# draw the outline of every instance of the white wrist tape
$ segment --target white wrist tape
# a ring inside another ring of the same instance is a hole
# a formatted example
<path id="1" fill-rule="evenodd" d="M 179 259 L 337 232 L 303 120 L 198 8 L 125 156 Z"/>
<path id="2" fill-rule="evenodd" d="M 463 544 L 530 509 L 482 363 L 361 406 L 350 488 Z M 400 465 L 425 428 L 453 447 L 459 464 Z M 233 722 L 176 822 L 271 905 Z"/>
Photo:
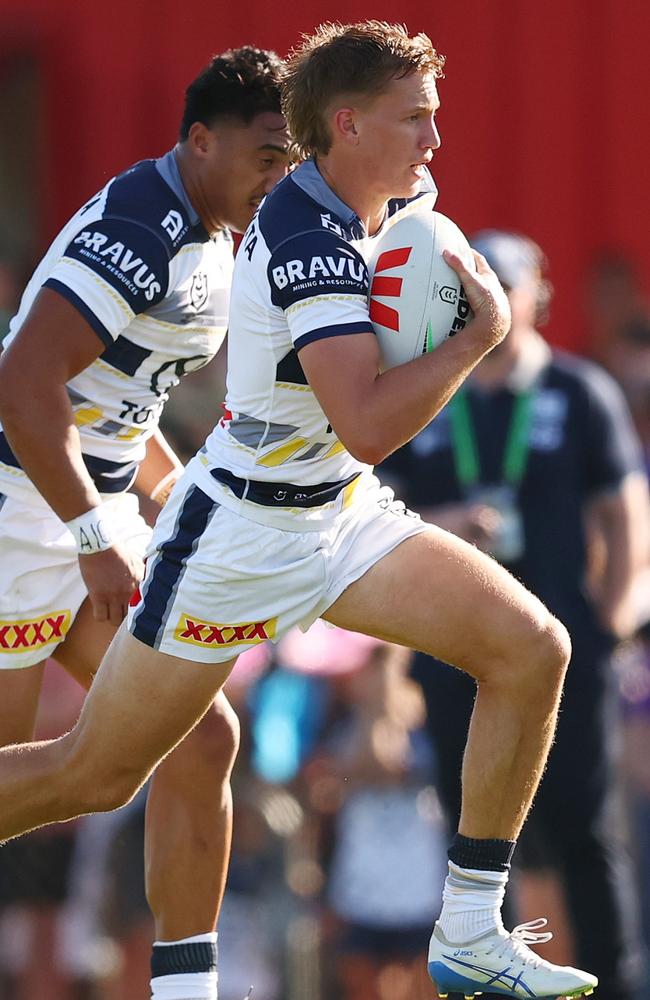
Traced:
<path id="1" fill-rule="evenodd" d="M 78 553 L 84 555 L 94 554 L 110 548 L 114 542 L 114 537 L 112 529 L 112 520 L 104 503 L 65 523 L 74 537 Z"/>

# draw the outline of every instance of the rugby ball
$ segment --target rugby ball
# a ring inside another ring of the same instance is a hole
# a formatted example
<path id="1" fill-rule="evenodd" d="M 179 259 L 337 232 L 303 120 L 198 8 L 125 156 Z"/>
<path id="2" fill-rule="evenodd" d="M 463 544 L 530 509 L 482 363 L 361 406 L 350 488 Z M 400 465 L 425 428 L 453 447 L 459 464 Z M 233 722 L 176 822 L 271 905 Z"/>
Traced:
<path id="1" fill-rule="evenodd" d="M 431 351 L 446 339 L 459 333 L 471 318 L 471 310 L 458 276 L 442 257 L 442 250 L 449 249 L 460 255 L 470 269 L 475 270 L 474 259 L 467 239 L 455 223 L 439 212 L 416 208 L 417 202 L 413 210 L 399 217 L 378 238 L 369 261 L 369 304 L 370 318 L 380 346 L 384 370 L 402 364 Z"/>

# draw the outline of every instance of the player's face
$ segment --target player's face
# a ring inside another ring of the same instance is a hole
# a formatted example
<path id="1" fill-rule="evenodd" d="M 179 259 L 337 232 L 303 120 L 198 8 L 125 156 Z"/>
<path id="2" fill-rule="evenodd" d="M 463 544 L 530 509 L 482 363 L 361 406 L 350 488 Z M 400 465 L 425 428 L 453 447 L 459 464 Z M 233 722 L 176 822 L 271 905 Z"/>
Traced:
<path id="1" fill-rule="evenodd" d="M 262 200 L 288 171 L 289 138 L 284 117 L 276 112 L 264 112 L 259 114 L 247 126 L 236 122 L 215 126 L 215 133 L 218 140 L 214 147 L 212 161 L 209 166 L 211 199 L 217 216 L 223 224 L 238 232 L 244 232 Z"/>
<path id="2" fill-rule="evenodd" d="M 414 72 L 405 77 L 392 80 L 385 91 L 364 108 L 356 111 L 356 125 L 359 137 L 358 153 L 360 162 L 371 181 L 375 194 L 385 198 L 411 197 L 419 191 L 420 184 L 435 151 L 442 145 L 435 121 L 439 101 L 434 76 L 428 73 Z"/>

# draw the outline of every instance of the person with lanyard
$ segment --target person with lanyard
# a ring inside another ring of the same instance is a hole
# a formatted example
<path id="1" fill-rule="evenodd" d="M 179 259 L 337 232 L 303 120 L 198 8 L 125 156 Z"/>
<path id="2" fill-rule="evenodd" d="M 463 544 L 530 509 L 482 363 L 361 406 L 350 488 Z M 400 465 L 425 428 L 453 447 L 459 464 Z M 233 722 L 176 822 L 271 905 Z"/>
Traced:
<path id="1" fill-rule="evenodd" d="M 516 389 L 509 414 L 504 437 L 497 436 L 493 441 L 496 446 L 490 457 L 493 470 L 498 474 L 498 452 L 504 442 L 500 475 L 492 485 L 485 485 L 482 480 L 482 472 L 475 423 L 467 393 L 462 389 L 449 403 L 450 434 L 455 475 L 464 497 L 478 508 L 477 512 L 479 524 L 484 513 L 490 518 L 490 510 L 498 515 L 491 517 L 492 533 L 489 550 L 500 562 L 509 563 L 521 556 L 524 544 L 522 516 L 517 504 L 517 493 L 525 474 L 529 451 L 529 434 L 532 405 L 536 387 L 534 377 L 530 384 Z"/>
<path id="2" fill-rule="evenodd" d="M 646 550 L 647 496 L 640 449 L 624 399 L 613 380 L 595 364 L 551 350 L 536 328 L 546 316 L 551 296 L 544 254 L 532 240 L 514 233 L 491 230 L 479 233 L 471 242 L 496 272 L 510 299 L 512 323 L 508 336 L 482 362 L 444 410 L 380 470 L 397 484 L 406 502 L 423 517 L 458 534 L 501 561 L 566 624 L 574 645 L 555 744 L 518 852 L 523 865 L 556 867 L 563 880 L 576 948 L 575 962 L 599 975 L 599 1000 L 633 1000 L 640 986 L 642 958 L 632 866 L 621 832 L 623 813 L 617 794 L 613 756 L 616 737 L 611 665 L 613 646 L 634 630 L 631 583 Z M 475 683 L 466 675 L 419 653 L 413 669 L 427 700 L 428 726 L 436 753 L 440 796 L 452 828 L 460 811 L 460 766 L 475 693 Z M 598 540 L 600 571 L 590 576 L 590 557 Z"/>

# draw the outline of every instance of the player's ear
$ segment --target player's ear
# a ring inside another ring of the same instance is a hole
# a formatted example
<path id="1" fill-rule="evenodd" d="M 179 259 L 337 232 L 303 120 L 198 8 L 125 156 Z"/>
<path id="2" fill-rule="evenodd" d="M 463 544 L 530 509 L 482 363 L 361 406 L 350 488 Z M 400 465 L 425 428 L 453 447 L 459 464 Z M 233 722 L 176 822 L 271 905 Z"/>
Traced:
<path id="1" fill-rule="evenodd" d="M 196 122 L 191 125 L 188 133 L 188 137 L 186 141 L 192 150 L 200 156 L 204 156 L 208 154 L 216 139 L 214 132 L 201 122 Z"/>
<path id="2" fill-rule="evenodd" d="M 336 111 L 334 118 L 334 127 L 335 131 L 342 139 L 353 144 L 358 143 L 358 133 L 356 125 L 356 118 L 354 110 L 350 108 L 343 108 Z"/>

